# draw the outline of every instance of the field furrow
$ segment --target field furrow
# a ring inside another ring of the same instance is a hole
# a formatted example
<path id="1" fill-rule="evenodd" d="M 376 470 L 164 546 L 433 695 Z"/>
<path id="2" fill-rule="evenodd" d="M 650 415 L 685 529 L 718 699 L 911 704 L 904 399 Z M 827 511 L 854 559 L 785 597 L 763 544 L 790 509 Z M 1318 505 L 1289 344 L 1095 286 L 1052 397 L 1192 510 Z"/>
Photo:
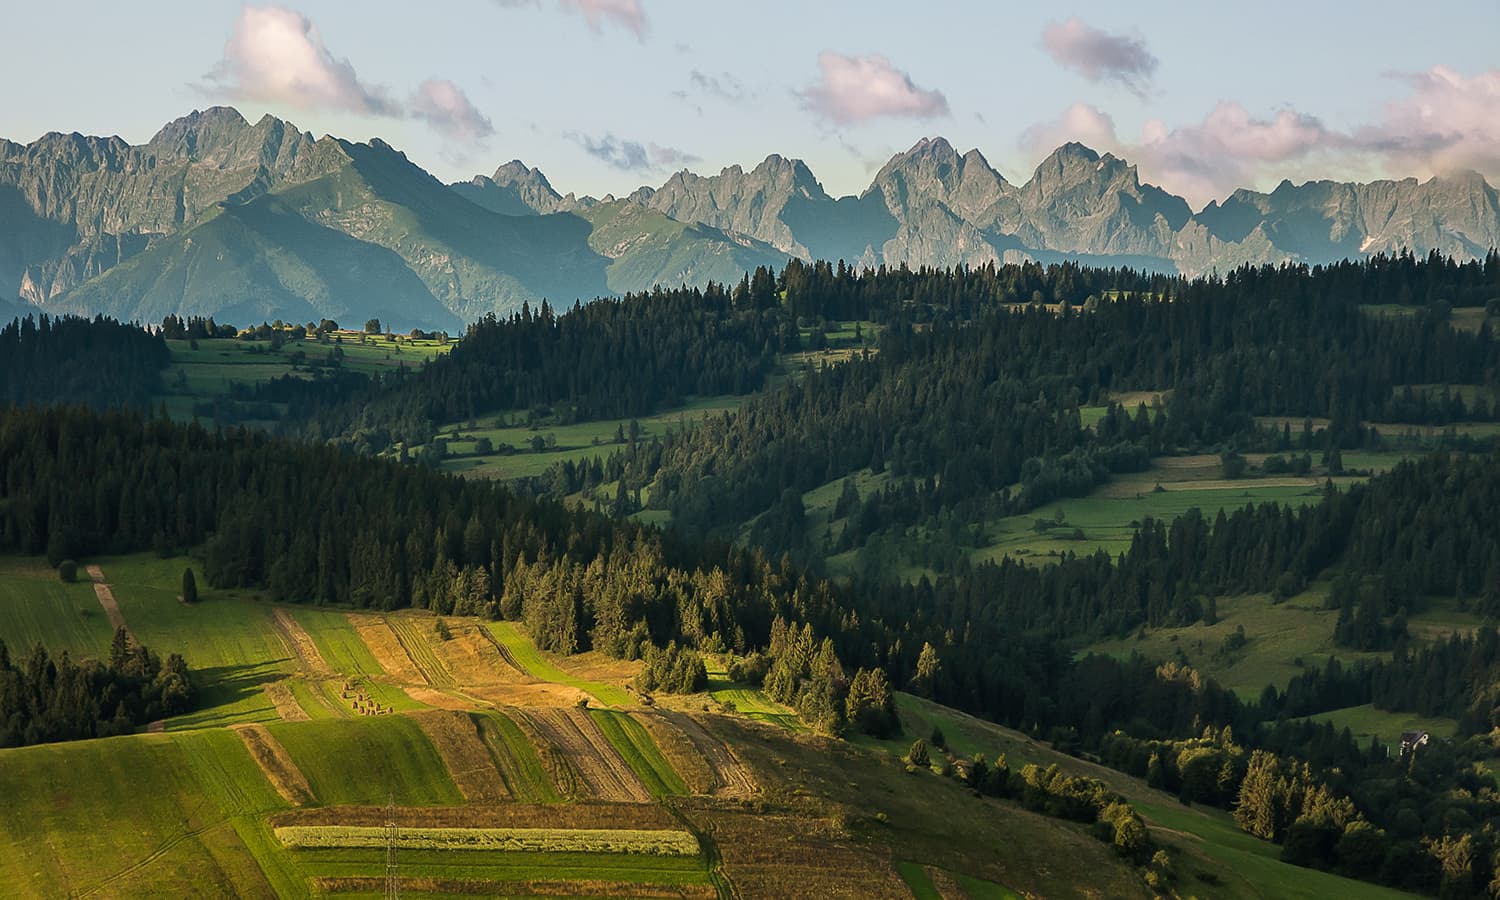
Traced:
<path id="1" fill-rule="evenodd" d="M 751 771 L 725 742 L 711 732 L 700 722 L 691 715 L 673 711 L 662 710 L 658 714 L 666 721 L 680 730 L 691 742 L 712 770 L 716 784 L 714 793 L 730 797 L 742 798 L 753 796 L 759 792 L 759 786 Z"/>
<path id="2" fill-rule="evenodd" d="M 474 713 L 479 733 L 510 793 L 519 801 L 553 803 L 560 801 L 561 797 L 539 756 L 535 745 L 512 719 L 499 712 Z"/>
<path id="3" fill-rule="evenodd" d="M 466 713 L 435 710 L 412 714 L 442 758 L 454 783 L 468 802 L 487 803 L 513 799 L 481 738 L 476 723 Z"/>
<path id="4" fill-rule="evenodd" d="M 315 802 L 315 798 L 307 780 L 285 749 L 263 725 L 250 724 L 233 727 L 270 783 L 287 802 L 299 806 Z"/>
<path id="5" fill-rule="evenodd" d="M 456 683 L 453 674 L 434 651 L 422 623 L 426 624 L 429 629 L 432 625 L 432 620 L 418 620 L 408 616 L 391 616 L 385 620 L 425 682 L 438 688 L 451 687 Z"/>
<path id="6" fill-rule="evenodd" d="M 397 682 L 405 684 L 428 684 L 426 679 L 390 625 L 383 617 L 365 614 L 347 613 L 348 620 L 381 668 Z"/>
<path id="7" fill-rule="evenodd" d="M 644 802 L 651 798 L 650 793 L 626 762 L 616 752 L 586 711 L 575 709 L 532 709 L 515 711 L 517 717 L 528 721 L 542 743 L 539 747 L 544 762 L 555 766 L 553 775 L 565 792 L 604 800 Z M 571 792 L 564 784 L 569 779 L 564 762 L 578 782 Z"/>

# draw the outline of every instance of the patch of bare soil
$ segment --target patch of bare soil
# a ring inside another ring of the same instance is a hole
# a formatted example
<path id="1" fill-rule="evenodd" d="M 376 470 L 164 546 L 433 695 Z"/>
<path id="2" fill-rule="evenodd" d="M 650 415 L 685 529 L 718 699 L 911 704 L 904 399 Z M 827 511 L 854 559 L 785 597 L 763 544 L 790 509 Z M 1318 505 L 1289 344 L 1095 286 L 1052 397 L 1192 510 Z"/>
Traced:
<path id="1" fill-rule="evenodd" d="M 136 641 L 130 633 L 122 613 L 113 595 L 110 585 L 104 582 L 104 576 L 99 566 L 91 565 L 86 568 L 93 583 L 93 589 L 113 629 L 125 629 L 132 642 Z"/>
<path id="2" fill-rule="evenodd" d="M 314 802 L 315 798 L 308 782 L 284 748 L 264 726 L 257 724 L 231 726 L 239 735 L 254 759 L 277 792 L 291 804 L 300 806 Z"/>

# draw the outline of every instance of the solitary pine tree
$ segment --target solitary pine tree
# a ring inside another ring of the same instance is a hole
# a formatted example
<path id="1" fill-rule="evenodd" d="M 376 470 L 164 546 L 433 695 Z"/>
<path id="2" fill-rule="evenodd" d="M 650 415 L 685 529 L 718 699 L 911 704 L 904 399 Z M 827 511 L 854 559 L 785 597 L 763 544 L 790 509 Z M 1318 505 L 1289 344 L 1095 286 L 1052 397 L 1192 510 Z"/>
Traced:
<path id="1" fill-rule="evenodd" d="M 191 568 L 185 568 L 182 578 L 182 585 L 181 598 L 184 603 L 193 604 L 198 601 L 198 595 L 195 578 Z"/>

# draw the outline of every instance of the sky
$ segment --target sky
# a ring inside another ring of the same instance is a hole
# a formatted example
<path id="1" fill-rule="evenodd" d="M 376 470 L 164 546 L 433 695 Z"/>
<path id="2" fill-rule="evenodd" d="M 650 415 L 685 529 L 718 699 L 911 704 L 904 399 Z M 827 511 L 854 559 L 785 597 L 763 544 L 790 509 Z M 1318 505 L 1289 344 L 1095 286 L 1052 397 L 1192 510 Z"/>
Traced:
<path id="1" fill-rule="evenodd" d="M 25 144 L 50 130 L 114 136 L 142 144 L 167 121 L 201 107 L 232 104 L 252 121 L 269 112 L 311 132 L 361 140 L 379 136 L 445 181 L 468 179 L 515 157 L 542 169 L 559 192 L 621 195 L 686 167 L 706 175 L 737 163 L 748 170 L 770 153 L 803 159 L 833 196 L 861 192 L 887 158 L 926 137 L 944 136 L 962 151 L 976 146 L 1009 181 L 1023 183 L 1048 151 L 1072 139 L 1138 164 L 1142 178 L 1188 198 L 1196 208 L 1239 187 L 1272 189 L 1281 179 L 1419 177 L 1470 167 L 1500 184 L 1500 3 L 1495 0 L 1210 3 L 1122 2 L 1031 3 L 858 0 L 765 0 L 752 4 L 699 0 L 297 0 L 260 4 L 191 0 L 125 4 L 52 0 L 7 10 L 10 39 L 0 65 L 6 96 L 0 107 L 0 135 Z"/>

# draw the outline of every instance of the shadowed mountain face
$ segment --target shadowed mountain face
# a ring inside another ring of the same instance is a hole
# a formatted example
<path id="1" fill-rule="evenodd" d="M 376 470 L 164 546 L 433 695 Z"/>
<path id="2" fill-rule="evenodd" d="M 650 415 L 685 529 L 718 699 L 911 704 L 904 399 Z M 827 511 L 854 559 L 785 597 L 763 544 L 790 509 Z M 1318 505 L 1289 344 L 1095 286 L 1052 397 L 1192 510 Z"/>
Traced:
<path id="1" fill-rule="evenodd" d="M 169 313 L 207 315 L 235 321 L 380 318 L 398 327 L 459 328 L 464 321 L 547 299 L 555 304 L 665 285 L 734 281 L 756 266 L 780 266 L 788 257 L 842 259 L 861 265 L 943 266 L 1066 259 L 1195 274 L 1249 263 L 1320 262 L 1403 249 L 1476 257 L 1500 243 L 1500 206 L 1495 189 L 1476 173 L 1418 181 L 1284 183 L 1269 194 L 1243 190 L 1194 214 L 1182 198 L 1140 181 L 1134 165 L 1075 143 L 1059 147 L 1020 186 L 1007 182 L 976 149 L 962 155 L 943 138 L 925 139 L 890 160 L 861 195 L 833 199 L 803 162 L 772 155 L 748 172 L 736 165 L 709 177 L 679 171 L 658 188 L 643 187 L 622 200 L 560 195 L 541 171 L 514 160 L 468 182 L 445 186 L 381 140 L 361 144 L 313 136 L 268 115 L 252 126 L 233 109 L 215 107 L 171 122 L 143 146 L 111 138 L 49 134 L 26 146 L 0 140 L 0 294 L 15 296 L 45 311 L 101 313 L 153 322 Z"/>

